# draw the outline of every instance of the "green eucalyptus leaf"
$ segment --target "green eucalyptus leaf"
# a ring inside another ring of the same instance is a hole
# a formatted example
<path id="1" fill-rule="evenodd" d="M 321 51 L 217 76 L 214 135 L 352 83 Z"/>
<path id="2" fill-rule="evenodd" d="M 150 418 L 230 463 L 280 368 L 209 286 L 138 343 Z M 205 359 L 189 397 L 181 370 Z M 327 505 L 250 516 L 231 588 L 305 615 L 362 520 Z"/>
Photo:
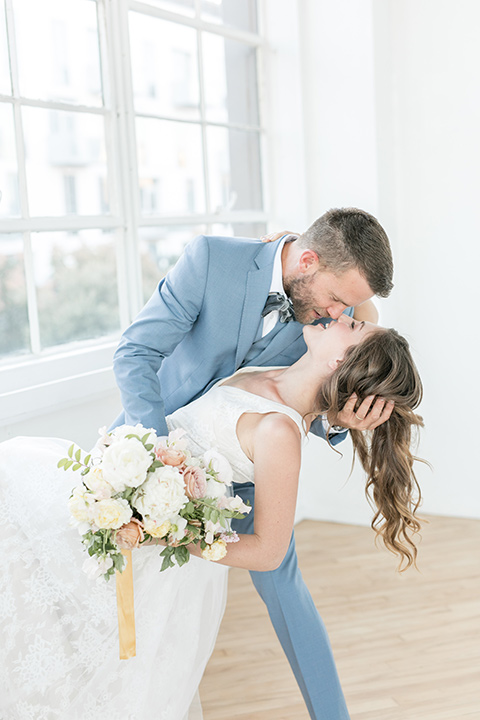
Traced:
<path id="1" fill-rule="evenodd" d="M 189 561 L 190 557 L 190 553 L 186 547 L 182 545 L 175 547 L 175 556 L 177 563 L 180 567 Z"/>
<path id="2" fill-rule="evenodd" d="M 77 471 L 80 467 L 82 467 L 81 463 L 78 462 L 74 464 L 72 468 L 73 471 Z"/>
<path id="3" fill-rule="evenodd" d="M 69 449 L 68 451 L 68 455 L 71 459 L 72 458 L 74 450 L 74 444 L 72 444 Z"/>
<path id="4" fill-rule="evenodd" d="M 67 458 L 63 458 L 59 460 L 57 464 L 57 468 L 61 468 L 64 467 L 65 463 L 67 462 Z"/>

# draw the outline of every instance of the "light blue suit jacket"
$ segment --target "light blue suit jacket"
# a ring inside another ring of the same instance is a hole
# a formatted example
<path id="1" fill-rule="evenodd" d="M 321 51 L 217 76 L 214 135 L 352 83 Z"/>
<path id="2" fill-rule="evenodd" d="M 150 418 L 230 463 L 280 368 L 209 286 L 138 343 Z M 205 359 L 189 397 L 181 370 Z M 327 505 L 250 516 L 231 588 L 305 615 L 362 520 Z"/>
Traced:
<path id="1" fill-rule="evenodd" d="M 207 236 L 198 236 L 188 246 L 176 265 L 160 283 L 156 291 L 130 327 L 125 331 L 114 357 L 114 369 L 125 412 L 114 423 L 140 424 L 154 428 L 161 436 L 167 433 L 165 416 L 202 395 L 219 379 L 229 376 L 242 366 L 257 333 L 262 312 L 271 284 L 274 259 L 278 243 L 262 243 L 253 239 Z M 291 322 L 285 324 L 252 364 L 259 366 L 289 366 L 306 351 L 301 323 Z M 324 436 L 320 422 L 315 429 L 316 434 Z M 339 442 L 346 434 L 333 436 L 332 442 Z"/>

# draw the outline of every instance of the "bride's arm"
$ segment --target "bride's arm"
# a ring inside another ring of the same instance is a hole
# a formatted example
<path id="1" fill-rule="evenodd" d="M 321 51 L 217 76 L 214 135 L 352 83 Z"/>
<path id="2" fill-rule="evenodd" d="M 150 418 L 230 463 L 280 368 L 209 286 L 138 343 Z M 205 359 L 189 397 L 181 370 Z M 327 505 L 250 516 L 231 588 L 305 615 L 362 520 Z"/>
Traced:
<path id="1" fill-rule="evenodd" d="M 288 549 L 294 521 L 301 457 L 301 439 L 298 427 L 288 416 L 276 413 L 264 415 L 243 415 L 238 424 L 237 432 L 241 446 L 254 463 L 255 479 L 255 501 L 254 534 L 239 534 L 240 541 L 234 544 L 229 544 L 226 557 L 219 562 L 225 565 L 259 571 L 268 571 L 276 569 L 281 563 Z M 192 554 L 200 556 L 200 548 L 190 544 L 189 549 Z"/>

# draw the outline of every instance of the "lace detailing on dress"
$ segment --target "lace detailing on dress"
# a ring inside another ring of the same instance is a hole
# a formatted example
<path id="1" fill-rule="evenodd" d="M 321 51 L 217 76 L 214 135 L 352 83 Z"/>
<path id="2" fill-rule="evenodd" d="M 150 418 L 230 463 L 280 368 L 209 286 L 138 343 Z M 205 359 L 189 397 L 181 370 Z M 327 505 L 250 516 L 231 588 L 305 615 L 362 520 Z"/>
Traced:
<path id="1" fill-rule="evenodd" d="M 67 499 L 78 479 L 75 475 L 55 469 L 58 459 L 66 454 L 70 442 L 44 439 L 22 438 L 0 445 L 0 660 L 0 719 L 5 720 L 141 720 L 148 717 L 158 720 L 180 720 L 186 717 L 215 641 L 226 600 L 226 567 L 194 558 L 183 568 L 175 568 L 160 574 L 159 547 L 145 547 L 133 553 L 135 593 L 137 656 L 130 660 L 119 661 L 115 584 L 89 580 L 81 569 L 85 557 L 77 530 L 69 526 Z"/>
<path id="2" fill-rule="evenodd" d="M 188 712 L 214 644 L 225 606 L 227 567 L 193 557 L 187 565 L 160 573 L 161 560 L 158 547 L 144 547 L 133 553 L 137 656 L 129 660 L 119 661 L 115 582 L 90 581 L 81 570 L 85 557 L 77 530 L 70 527 L 67 500 L 79 477 L 55 468 L 59 458 L 66 455 L 70 441 L 23 437 L 0 445 L 0 720 L 159 720 L 200 719 L 202 710 Z M 243 412 L 281 412 L 293 418 L 303 434 L 301 417 L 291 409 L 234 387 L 218 385 L 198 400 L 167 418 L 170 428 L 183 427 L 193 441 L 195 454 L 216 446 L 231 462 L 237 482 L 253 481 L 253 466 L 241 449 L 236 436 L 237 420 Z"/>
<path id="3" fill-rule="evenodd" d="M 196 439 L 195 451 L 202 453 L 209 447 L 215 446 L 229 461 L 234 471 L 234 481 L 241 483 L 254 481 L 253 464 L 245 455 L 238 441 L 236 433 L 236 426 L 241 415 L 247 412 L 265 414 L 275 412 L 284 414 L 292 418 L 299 428 L 303 439 L 306 435 L 301 416 L 293 409 L 234 386 L 224 385 L 216 385 L 207 394 L 178 410 L 166 419 L 170 430 L 179 427 L 184 428 L 190 437 Z"/>

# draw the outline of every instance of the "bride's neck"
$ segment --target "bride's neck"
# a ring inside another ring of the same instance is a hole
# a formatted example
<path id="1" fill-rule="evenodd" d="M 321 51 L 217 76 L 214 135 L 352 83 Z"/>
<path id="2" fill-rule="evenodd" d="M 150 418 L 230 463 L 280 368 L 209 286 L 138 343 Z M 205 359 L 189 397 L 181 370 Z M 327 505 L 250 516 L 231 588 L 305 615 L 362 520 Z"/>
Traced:
<path id="1" fill-rule="evenodd" d="M 279 371 L 271 380 L 282 403 L 294 409 L 303 416 L 313 411 L 315 407 L 319 389 L 323 383 L 332 372 L 328 367 L 319 368 L 318 363 L 313 364 L 308 353 L 292 365 Z"/>

